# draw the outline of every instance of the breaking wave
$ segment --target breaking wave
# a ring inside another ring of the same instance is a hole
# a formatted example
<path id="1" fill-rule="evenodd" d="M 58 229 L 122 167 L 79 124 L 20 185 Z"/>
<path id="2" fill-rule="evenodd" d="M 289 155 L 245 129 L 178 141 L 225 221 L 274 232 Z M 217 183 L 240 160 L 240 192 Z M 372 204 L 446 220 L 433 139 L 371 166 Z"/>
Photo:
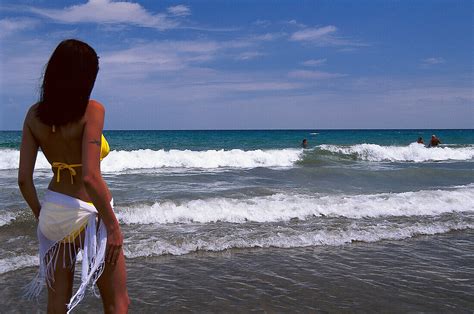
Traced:
<path id="1" fill-rule="evenodd" d="M 221 237 L 213 237 L 208 239 L 199 237 L 194 237 L 183 240 L 175 241 L 165 238 L 153 238 L 143 239 L 125 246 L 125 255 L 129 258 L 148 256 L 157 256 L 169 254 L 174 255 L 182 255 L 200 251 L 207 251 L 216 252 L 238 248 L 290 248 L 316 246 L 338 246 L 355 242 L 375 242 L 385 240 L 401 240 L 421 235 L 430 235 L 441 234 L 456 230 L 473 229 L 474 223 L 458 222 L 435 222 L 433 223 L 421 223 L 413 225 L 383 224 L 366 227 L 361 226 L 355 223 L 344 229 L 330 230 L 326 228 L 319 230 L 288 233 L 256 230 L 231 234 Z M 254 236 L 258 231 L 258 237 Z"/>
<path id="2" fill-rule="evenodd" d="M 172 168 L 200 168 L 207 169 L 227 167 L 232 168 L 278 167 L 288 167 L 293 165 L 302 157 L 303 149 L 250 150 L 248 151 L 238 149 L 228 150 L 210 150 L 202 151 L 180 150 L 158 150 L 142 149 L 144 150 L 122 151 L 112 151 L 102 163 L 101 169 L 106 172 L 118 172 L 133 169 Z M 19 151 L 7 149 L 2 151 L 0 159 L 0 170 L 13 169 L 18 169 Z M 42 153 L 39 152 L 35 168 L 38 169 L 50 169 L 50 165 Z"/>
<path id="3" fill-rule="evenodd" d="M 220 221 L 235 223 L 256 222 L 267 222 L 286 221 L 296 218 L 303 220 L 315 216 L 344 217 L 357 219 L 367 217 L 437 215 L 450 212 L 469 212 L 474 211 L 474 187 L 469 185 L 453 190 L 425 190 L 413 192 L 344 196 L 340 195 L 313 196 L 300 194 L 285 194 L 281 193 L 270 196 L 257 197 L 246 199 L 214 198 L 195 200 L 179 203 L 168 201 L 155 203 L 151 206 L 140 206 L 123 209 L 116 214 L 121 223 L 130 224 L 206 223 Z"/>
<path id="4" fill-rule="evenodd" d="M 460 147 L 438 147 L 428 148 L 415 142 L 407 146 L 383 146 L 375 144 L 360 144 L 348 146 L 330 145 L 321 145 L 319 148 L 324 151 L 340 154 L 347 156 L 352 156 L 358 159 L 369 161 L 385 161 L 408 162 L 442 161 L 455 160 L 472 160 L 474 157 L 474 146 Z"/>

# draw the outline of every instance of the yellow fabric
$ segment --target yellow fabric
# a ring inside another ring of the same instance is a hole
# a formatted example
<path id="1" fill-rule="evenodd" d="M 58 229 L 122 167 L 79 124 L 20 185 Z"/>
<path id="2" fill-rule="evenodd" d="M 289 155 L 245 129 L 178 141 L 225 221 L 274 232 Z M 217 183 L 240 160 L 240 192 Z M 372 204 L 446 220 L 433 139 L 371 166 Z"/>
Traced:
<path id="1" fill-rule="evenodd" d="M 80 235 L 81 233 L 85 228 L 87 224 L 88 223 L 84 223 L 81 227 L 77 229 L 65 237 L 61 242 L 62 243 L 67 244 L 72 243 L 75 241 L 76 237 Z"/>
<path id="2" fill-rule="evenodd" d="M 58 168 L 57 175 L 57 182 L 60 182 L 60 171 L 65 169 L 69 170 L 70 174 L 71 182 L 72 185 L 74 183 L 73 178 L 77 173 L 75 169 L 73 168 L 82 166 L 82 164 L 68 164 L 60 162 L 53 162 L 52 165 L 53 168 Z M 110 151 L 110 147 L 106 139 L 102 133 L 101 138 L 101 142 L 100 161 L 108 155 Z"/>
<path id="3" fill-rule="evenodd" d="M 57 174 L 57 178 L 56 182 L 60 182 L 60 171 L 66 169 L 70 171 L 71 184 L 73 184 L 73 175 L 74 177 L 77 173 L 75 169 L 73 168 L 82 166 L 82 164 L 68 164 L 60 162 L 53 162 L 52 165 L 53 168 L 58 168 Z"/>
<path id="4" fill-rule="evenodd" d="M 101 160 L 105 158 L 109 153 L 110 152 L 110 148 L 108 143 L 106 139 L 102 133 L 101 140 L 101 147 L 100 158 Z"/>

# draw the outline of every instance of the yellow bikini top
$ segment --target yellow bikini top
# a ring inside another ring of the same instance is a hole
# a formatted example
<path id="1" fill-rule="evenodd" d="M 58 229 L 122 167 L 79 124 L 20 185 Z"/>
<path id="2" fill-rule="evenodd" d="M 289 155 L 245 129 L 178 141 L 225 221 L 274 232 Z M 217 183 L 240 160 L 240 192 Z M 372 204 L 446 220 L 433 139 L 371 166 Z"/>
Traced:
<path id="1" fill-rule="evenodd" d="M 109 153 L 110 152 L 110 148 L 108 143 L 106 139 L 102 133 L 101 138 L 101 145 L 100 160 L 104 159 Z"/>
<path id="2" fill-rule="evenodd" d="M 65 169 L 69 170 L 71 179 L 71 184 L 73 184 L 73 178 L 77 173 L 75 169 L 73 168 L 82 166 L 82 164 L 68 164 L 60 162 L 53 162 L 52 165 L 53 168 L 58 168 L 57 175 L 57 182 L 60 182 L 60 171 Z M 100 161 L 104 158 L 109 154 L 110 150 L 109 144 L 103 134 L 101 136 L 101 144 Z"/>

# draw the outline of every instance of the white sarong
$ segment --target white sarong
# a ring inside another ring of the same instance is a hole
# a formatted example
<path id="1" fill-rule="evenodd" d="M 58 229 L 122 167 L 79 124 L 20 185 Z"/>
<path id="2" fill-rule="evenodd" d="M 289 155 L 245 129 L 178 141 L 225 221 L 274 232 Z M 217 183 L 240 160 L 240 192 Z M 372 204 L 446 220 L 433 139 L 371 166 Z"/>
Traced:
<path id="1" fill-rule="evenodd" d="M 68 242 L 74 242 L 75 238 L 83 229 L 85 233 L 84 242 L 79 235 L 80 245 L 82 249 L 82 261 L 81 284 L 77 292 L 73 294 L 67 307 L 69 313 L 83 298 L 89 284 L 95 295 L 99 297 L 94 288 L 95 284 L 105 268 L 105 254 L 107 238 L 106 228 L 102 221 L 98 222 L 98 213 L 95 207 L 91 204 L 67 195 L 48 190 L 42 201 L 37 232 L 39 243 L 39 251 L 40 263 L 38 275 L 27 287 L 26 295 L 30 298 L 38 297 L 45 283 L 50 287 L 54 281 L 54 272 L 57 267 L 66 267 L 66 258 L 70 259 L 68 265 L 75 266 L 75 261 L 78 251 L 66 253 L 66 249 L 63 250 L 63 265 L 57 265 L 59 249 Z M 70 245 L 75 249 L 76 245 Z M 111 203 L 113 208 L 113 199 Z"/>

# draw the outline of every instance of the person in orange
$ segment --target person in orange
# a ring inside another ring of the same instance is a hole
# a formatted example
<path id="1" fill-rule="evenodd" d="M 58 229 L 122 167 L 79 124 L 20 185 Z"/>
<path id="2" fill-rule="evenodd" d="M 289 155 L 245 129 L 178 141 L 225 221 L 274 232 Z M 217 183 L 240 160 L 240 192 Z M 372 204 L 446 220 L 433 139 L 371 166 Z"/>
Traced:
<path id="1" fill-rule="evenodd" d="M 436 136 L 437 135 L 432 135 L 430 142 L 428 146 L 429 147 L 435 147 L 442 143 L 441 142 Z"/>
<path id="2" fill-rule="evenodd" d="M 48 291 L 47 313 L 62 313 L 71 311 L 83 298 L 88 286 L 97 284 L 102 300 L 105 313 L 124 313 L 128 311 L 129 299 L 126 284 L 126 271 L 125 260 L 122 248 L 123 240 L 121 229 L 114 213 L 112 196 L 100 172 L 100 160 L 108 154 L 109 149 L 108 144 L 102 134 L 105 110 L 104 106 L 90 98 L 99 68 L 97 55 L 93 48 L 81 41 L 70 39 L 61 42 L 53 52 L 45 69 L 40 100 L 29 109 L 24 121 L 20 154 L 18 181 L 21 192 L 38 222 L 37 232 L 39 241 L 40 267 L 38 275 L 27 287 L 27 296 L 37 297 L 46 283 Z M 34 167 L 39 148 L 52 165 L 53 175 L 41 204 L 33 180 Z M 82 270 L 80 286 L 73 296 L 73 283 L 76 255 L 82 249 Z"/>

